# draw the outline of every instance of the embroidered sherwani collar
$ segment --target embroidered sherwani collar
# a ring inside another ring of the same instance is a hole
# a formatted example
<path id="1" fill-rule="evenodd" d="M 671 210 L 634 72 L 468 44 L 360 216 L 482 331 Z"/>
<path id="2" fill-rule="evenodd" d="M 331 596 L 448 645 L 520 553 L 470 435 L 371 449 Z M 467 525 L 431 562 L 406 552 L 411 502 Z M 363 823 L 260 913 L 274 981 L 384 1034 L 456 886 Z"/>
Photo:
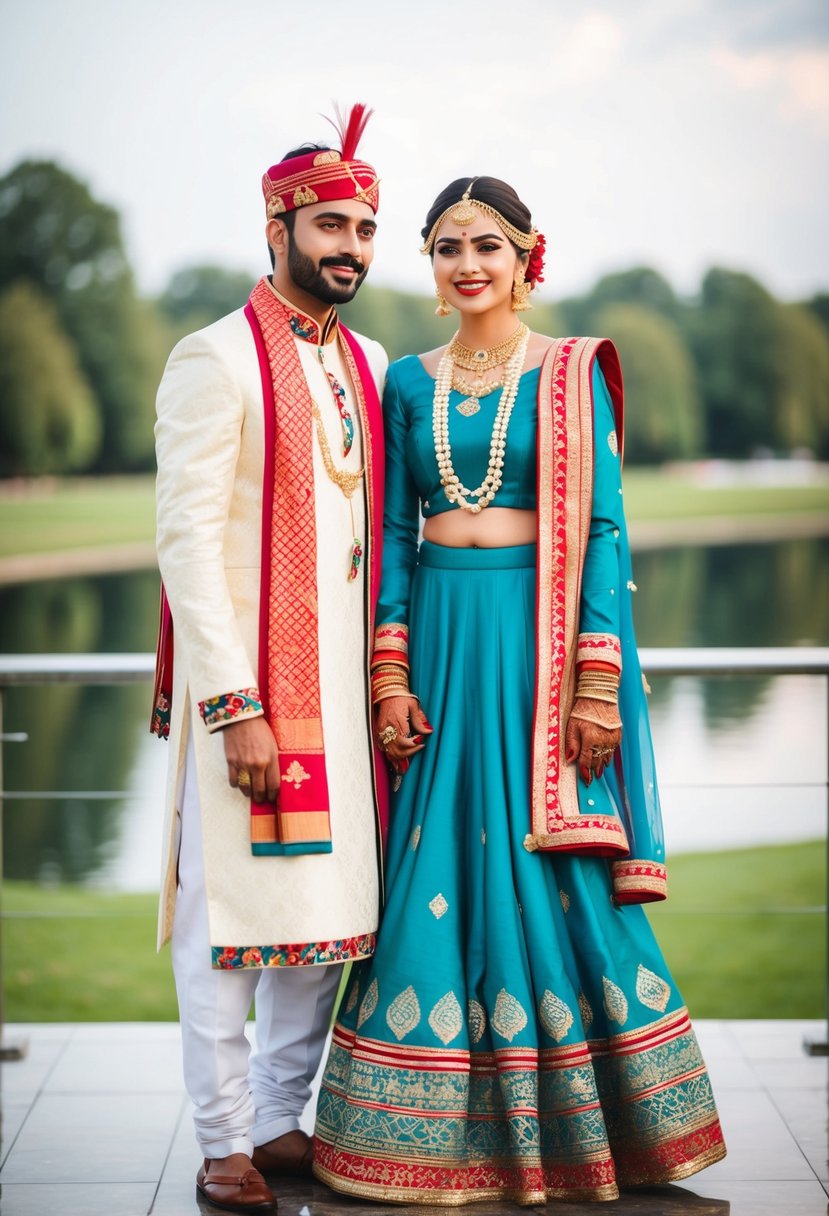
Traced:
<path id="1" fill-rule="evenodd" d="M 336 310 L 332 305 L 325 319 L 321 324 L 302 310 L 277 290 L 269 278 L 265 279 L 267 286 L 288 312 L 289 325 L 295 337 L 318 346 L 326 345 L 336 340 L 338 334 L 339 322 Z"/>

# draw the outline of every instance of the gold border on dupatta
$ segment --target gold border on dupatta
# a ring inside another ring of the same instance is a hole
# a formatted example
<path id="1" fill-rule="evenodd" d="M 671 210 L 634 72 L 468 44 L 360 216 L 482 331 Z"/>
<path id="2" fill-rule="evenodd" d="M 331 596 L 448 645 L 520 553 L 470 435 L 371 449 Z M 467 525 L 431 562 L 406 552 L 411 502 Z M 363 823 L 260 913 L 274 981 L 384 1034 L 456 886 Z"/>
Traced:
<path id="1" fill-rule="evenodd" d="M 564 425 L 567 433 L 566 481 L 562 506 L 566 542 L 563 596 L 565 612 L 565 659 L 559 696 L 558 766 L 561 775 L 559 785 L 559 803 L 565 829 L 577 830 L 580 816 L 576 765 L 565 763 L 565 712 L 568 716 L 574 697 L 582 574 L 590 528 L 593 490 L 593 440 L 592 409 L 583 407 L 591 402 L 590 371 L 593 339 L 581 338 L 575 344 L 566 368 L 565 405 Z"/>
<path id="2" fill-rule="evenodd" d="M 593 480 L 593 424 L 591 384 L 592 362 L 602 339 L 570 337 L 553 341 L 542 364 L 538 402 L 538 556 L 536 701 L 532 743 L 531 832 L 524 840 L 525 849 L 579 849 L 626 853 L 629 848 L 621 822 L 613 815 L 582 816 L 579 806 L 576 768 L 565 761 L 564 719 L 574 697 L 581 580 L 590 527 Z"/>
<path id="3" fill-rule="evenodd" d="M 536 698 L 532 741 L 531 804 L 531 840 L 547 835 L 547 757 L 553 662 L 553 641 L 548 623 L 552 618 L 553 543 L 553 470 L 545 461 L 546 453 L 553 453 L 552 388 L 554 374 L 563 340 L 559 339 L 552 344 L 542 363 L 538 394 L 537 553 L 537 629 Z"/>

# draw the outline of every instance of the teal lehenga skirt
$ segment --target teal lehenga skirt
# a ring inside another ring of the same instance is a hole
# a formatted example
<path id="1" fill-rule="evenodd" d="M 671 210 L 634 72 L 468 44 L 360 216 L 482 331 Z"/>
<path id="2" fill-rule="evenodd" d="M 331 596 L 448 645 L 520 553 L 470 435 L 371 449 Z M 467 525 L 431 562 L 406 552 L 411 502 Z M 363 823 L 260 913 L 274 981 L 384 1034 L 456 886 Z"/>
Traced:
<path id="1" fill-rule="evenodd" d="M 622 1186 L 679 1180 L 721 1158 L 725 1150 L 707 1073 L 685 1009 L 641 907 L 614 905 L 608 861 L 597 857 L 526 851 L 522 843 L 529 830 L 530 745 L 535 667 L 535 545 L 496 549 L 450 549 L 423 542 L 414 579 L 410 623 L 412 684 L 434 729 L 393 798 L 387 856 L 387 900 L 375 957 L 353 968 L 318 1101 L 314 1172 L 337 1191 L 388 1202 L 456 1205 L 495 1197 L 533 1205 L 552 1199 L 610 1200 Z M 579 791 L 584 803 L 608 794 L 596 781 Z"/>

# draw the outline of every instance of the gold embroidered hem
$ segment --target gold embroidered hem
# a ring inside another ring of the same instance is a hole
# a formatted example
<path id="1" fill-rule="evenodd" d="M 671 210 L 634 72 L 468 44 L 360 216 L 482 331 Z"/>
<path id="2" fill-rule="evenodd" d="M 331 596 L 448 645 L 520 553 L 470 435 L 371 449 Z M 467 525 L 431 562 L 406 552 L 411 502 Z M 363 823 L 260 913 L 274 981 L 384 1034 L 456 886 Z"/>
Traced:
<path id="1" fill-rule="evenodd" d="M 464 1206 L 468 1204 L 489 1200 L 514 1202 L 522 1206 L 542 1205 L 551 1200 L 589 1201 L 611 1201 L 620 1197 L 618 1186 L 611 1185 L 595 1190 L 582 1190 L 578 1188 L 535 1190 L 531 1191 L 521 1190 L 508 1191 L 494 1187 L 470 1189 L 465 1187 L 461 1193 L 449 1192 L 444 1188 L 402 1190 L 395 1186 L 370 1185 L 352 1181 L 344 1183 L 342 1177 L 318 1165 L 315 1160 L 313 1174 L 335 1191 L 356 1197 L 401 1204 L 415 1204 L 447 1207 Z"/>
<path id="2" fill-rule="evenodd" d="M 580 633 L 577 642 L 577 662 L 598 661 L 611 664 L 621 671 L 622 662 L 619 638 L 612 634 Z"/>
<path id="3" fill-rule="evenodd" d="M 561 827 L 553 833 L 529 834 L 524 838 L 524 846 L 527 851 L 569 851 L 577 849 L 580 853 L 607 856 L 620 852 L 627 853 L 629 849 L 627 838 L 620 820 L 610 816 L 598 815 L 593 817 L 581 816 L 570 825 Z"/>
<path id="4" fill-rule="evenodd" d="M 667 874 L 665 866 L 652 861 L 627 858 L 621 861 L 614 861 L 612 865 L 612 875 L 615 901 L 620 904 L 649 902 L 667 899 Z"/>
<path id="5" fill-rule="evenodd" d="M 619 1187 L 663 1183 L 684 1178 L 724 1157 L 725 1149 L 705 1067 L 684 1007 L 637 1029 L 605 1038 L 548 1048 L 510 1047 L 487 1051 L 409 1045 L 365 1037 L 338 1022 L 318 1106 L 314 1173 L 334 1189 L 354 1196 L 393 1202 L 456 1206 L 484 1199 L 509 1199 L 521 1204 L 539 1204 L 551 1199 L 607 1201 L 618 1197 Z M 668 1000 L 664 980 L 640 966 L 636 987 L 639 1002 L 654 1009 Z M 609 1000 L 622 995 L 608 982 Z M 373 984 L 367 993 L 375 1007 L 377 995 Z"/>

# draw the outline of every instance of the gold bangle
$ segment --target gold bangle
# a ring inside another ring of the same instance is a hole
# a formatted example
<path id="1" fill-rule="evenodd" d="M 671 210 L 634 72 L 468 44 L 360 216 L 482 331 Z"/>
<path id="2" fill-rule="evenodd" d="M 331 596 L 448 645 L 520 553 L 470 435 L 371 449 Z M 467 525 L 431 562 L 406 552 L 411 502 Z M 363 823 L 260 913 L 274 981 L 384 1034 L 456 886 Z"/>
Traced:
<path id="1" fill-rule="evenodd" d="M 622 729 L 623 725 L 620 717 L 613 721 L 604 721 L 596 715 L 585 713 L 577 713 L 571 712 L 569 719 L 589 722 L 609 730 L 618 729 Z"/>
<path id="2" fill-rule="evenodd" d="M 372 696 L 372 704 L 377 705 L 383 700 L 398 696 L 404 697 L 408 698 L 412 696 L 408 688 L 402 687 L 397 688 L 392 688 L 381 690 Z"/>

